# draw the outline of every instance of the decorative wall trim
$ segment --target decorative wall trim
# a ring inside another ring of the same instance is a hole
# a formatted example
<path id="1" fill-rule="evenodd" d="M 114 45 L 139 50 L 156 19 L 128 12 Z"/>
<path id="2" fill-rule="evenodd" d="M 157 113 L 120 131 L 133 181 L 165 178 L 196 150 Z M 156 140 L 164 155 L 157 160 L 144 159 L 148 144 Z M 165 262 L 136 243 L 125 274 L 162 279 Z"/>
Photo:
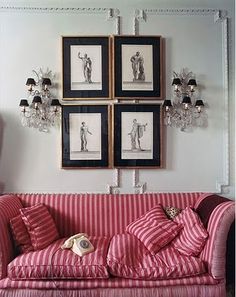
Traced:
<path id="1" fill-rule="evenodd" d="M 142 21 L 146 21 L 146 15 L 144 11 L 144 10 L 137 9 L 137 11 L 136 9 L 134 13 L 133 26 L 133 34 L 135 35 L 139 35 L 139 22 Z"/>
<path id="2" fill-rule="evenodd" d="M 119 187 L 120 189 L 120 169 L 116 169 L 114 170 L 113 179 L 113 184 L 114 184 L 113 186 L 109 185 L 107 185 L 107 193 L 110 194 L 119 194 L 120 192 Z"/>
<path id="3" fill-rule="evenodd" d="M 8 12 L 6 11 L 15 12 L 21 11 L 19 12 L 34 13 L 74 13 L 95 14 L 106 14 L 106 20 L 110 20 L 115 21 L 115 34 L 120 34 L 120 15 L 119 17 L 120 12 L 118 9 L 110 8 L 92 8 L 70 7 L 41 7 L 21 6 L 1 6 L 0 8 L 0 12 Z"/>
<path id="4" fill-rule="evenodd" d="M 222 23 L 222 38 L 223 50 L 222 54 L 223 74 L 224 100 L 224 132 L 223 137 L 224 141 L 223 154 L 223 177 L 222 181 L 216 181 L 216 193 L 227 193 L 231 190 L 229 189 L 230 171 L 230 166 L 229 157 L 230 153 L 229 140 L 229 39 L 229 29 L 228 22 L 227 11 L 223 10 L 211 9 L 146 9 L 142 10 L 134 10 L 134 34 L 138 34 L 139 26 L 139 21 L 146 20 L 148 15 L 166 15 L 189 16 L 207 16 L 212 15 L 214 19 L 214 23 Z"/>
<path id="5" fill-rule="evenodd" d="M 120 12 L 119 9 L 113 8 L 91 8 L 69 7 L 41 7 L 21 6 L 1 6 L 0 8 L 0 12 L 14 12 L 37 13 L 71 13 L 98 14 L 105 14 L 106 16 L 106 20 L 115 22 L 115 34 L 119 35 L 120 33 L 120 15 L 119 17 Z M 119 168 L 114 170 L 113 179 L 113 184 L 115 185 L 107 185 L 107 193 L 109 194 L 114 193 L 118 193 L 120 192 L 119 187 L 120 189 L 120 172 Z"/>
<path id="6" fill-rule="evenodd" d="M 146 189 L 146 182 L 143 183 L 139 182 L 139 171 L 138 169 L 134 169 L 133 172 L 133 186 L 135 194 L 141 194 L 145 193 Z"/>
<path id="7" fill-rule="evenodd" d="M 193 15 L 203 15 L 201 16 L 213 15 L 219 11 L 220 10 L 214 9 L 146 9 L 143 11 L 147 14 L 162 15 L 188 15 L 186 16 Z M 222 14 L 222 11 L 221 12 Z"/>
<path id="8" fill-rule="evenodd" d="M 216 181 L 216 189 L 217 193 L 226 193 L 229 191 L 230 167 L 229 126 L 229 81 L 230 77 L 229 72 L 229 28 L 227 12 L 223 10 L 211 9 L 136 9 L 134 12 L 133 27 L 133 35 L 139 35 L 139 27 L 141 22 L 146 22 L 148 15 L 192 16 L 213 16 L 214 19 L 214 23 L 221 23 L 222 29 L 222 42 L 223 46 L 222 61 L 223 65 L 224 107 L 225 110 L 224 115 L 224 130 L 223 139 L 224 143 L 223 152 L 223 177 L 221 181 Z M 108 8 L 91 8 L 69 7 L 42 7 L 20 6 L 0 6 L 0 12 L 46 13 L 59 13 L 92 14 L 104 14 L 107 21 L 111 21 L 115 22 L 115 34 L 119 35 L 121 30 L 121 25 L 120 12 L 118 9 Z M 113 174 L 113 185 L 107 185 L 107 193 L 119 193 L 120 189 L 121 169 L 114 169 Z M 134 168 L 133 173 L 132 182 L 135 193 L 144 193 L 147 186 L 146 182 L 139 183 L 139 170 Z"/>
<path id="9" fill-rule="evenodd" d="M 0 11 L 12 11 L 31 12 L 47 12 L 60 13 L 60 12 L 64 13 L 68 12 L 81 13 L 108 13 L 106 12 L 110 9 L 106 8 L 91 8 L 71 7 L 41 7 L 23 6 L 1 6 L 0 9 Z"/>
<path id="10" fill-rule="evenodd" d="M 120 11 L 117 9 L 108 9 L 107 14 L 107 20 L 113 20 L 111 21 L 115 20 L 115 33 L 116 35 L 120 35 L 120 15 L 119 17 Z"/>
<path id="11" fill-rule="evenodd" d="M 230 159 L 229 154 L 230 156 L 229 137 L 229 54 L 228 56 L 229 50 L 228 46 L 229 42 L 228 18 L 218 12 L 218 18 L 215 18 L 215 22 L 221 22 L 222 26 L 223 38 L 222 36 L 223 51 L 222 62 L 223 70 L 224 100 L 224 128 L 225 126 L 223 137 L 224 148 L 223 157 L 224 166 L 223 171 L 223 181 L 216 181 L 216 188 L 218 193 L 223 193 L 225 194 L 229 192 L 229 187 L 228 189 L 230 179 L 229 175 L 230 171 Z"/>

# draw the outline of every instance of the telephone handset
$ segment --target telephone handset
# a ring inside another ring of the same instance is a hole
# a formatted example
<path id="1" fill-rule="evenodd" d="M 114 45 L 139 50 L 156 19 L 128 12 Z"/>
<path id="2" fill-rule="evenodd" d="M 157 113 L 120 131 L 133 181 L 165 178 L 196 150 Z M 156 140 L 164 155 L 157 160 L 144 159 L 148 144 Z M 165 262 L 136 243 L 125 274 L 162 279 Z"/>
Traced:
<path id="1" fill-rule="evenodd" d="M 74 235 L 67 239 L 61 247 L 63 249 L 70 249 L 75 253 L 80 256 L 82 256 L 91 252 L 94 251 L 94 248 L 92 244 L 87 237 L 88 237 L 88 235 L 84 233 L 79 233 L 75 235 Z"/>

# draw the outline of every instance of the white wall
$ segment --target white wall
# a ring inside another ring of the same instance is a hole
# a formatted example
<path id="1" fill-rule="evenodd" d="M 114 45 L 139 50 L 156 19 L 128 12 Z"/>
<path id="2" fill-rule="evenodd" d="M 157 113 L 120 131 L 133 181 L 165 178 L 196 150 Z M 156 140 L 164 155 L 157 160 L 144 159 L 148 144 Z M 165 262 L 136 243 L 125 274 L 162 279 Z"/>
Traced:
<path id="1" fill-rule="evenodd" d="M 0 118 L 1 122 L 0 137 L 0 180 L 2 192 L 103 192 L 116 190 L 108 187 L 117 184 L 119 192 L 150 191 L 195 191 L 220 192 L 226 196 L 234 197 L 234 132 L 234 91 L 233 87 L 234 43 L 234 5 L 234 0 L 220 1 L 211 0 L 205 1 L 147 1 L 114 1 L 0 1 Z M 48 68 L 55 72 L 57 78 L 59 99 L 61 96 L 61 66 L 62 62 L 61 43 L 61 35 L 108 35 L 117 33 L 116 19 L 107 20 L 107 10 L 98 8 L 119 8 L 121 34 L 133 34 L 134 9 L 146 9 L 146 20 L 139 20 L 139 33 L 143 35 L 162 35 L 166 41 L 166 96 L 170 98 L 172 74 L 173 70 L 179 72 L 184 66 L 194 72 L 202 91 L 202 97 L 208 104 L 208 127 L 197 129 L 190 133 L 185 133 L 173 128 L 167 128 L 165 145 L 166 165 L 165 169 L 118 170 L 112 169 L 66 170 L 60 169 L 61 133 L 57 128 L 46 134 L 21 126 L 18 105 L 20 99 L 26 96 L 25 78 L 32 76 L 32 69 Z M 227 10 L 227 18 L 217 20 L 217 10 Z M 55 10 L 59 8 L 97 8 L 94 10 Z M 227 29 L 230 36 L 227 54 L 223 45 L 227 45 Z M 225 81 L 229 72 L 229 88 Z M 226 62 L 229 58 L 229 69 Z M 39 9 L 28 9 L 30 7 Z"/>

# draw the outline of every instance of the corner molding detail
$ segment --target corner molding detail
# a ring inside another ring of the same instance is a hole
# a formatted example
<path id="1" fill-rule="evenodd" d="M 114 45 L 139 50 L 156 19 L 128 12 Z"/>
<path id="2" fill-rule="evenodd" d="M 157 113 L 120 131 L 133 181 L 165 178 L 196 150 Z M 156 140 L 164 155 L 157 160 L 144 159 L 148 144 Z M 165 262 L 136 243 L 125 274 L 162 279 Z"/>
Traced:
<path id="1" fill-rule="evenodd" d="M 116 35 L 120 35 L 120 30 L 121 32 L 120 27 L 120 11 L 118 9 L 114 9 L 110 8 L 109 10 L 108 8 L 107 15 L 107 20 L 113 20 L 111 21 L 115 20 L 115 33 Z"/>
<path id="2" fill-rule="evenodd" d="M 107 193 L 110 194 L 119 194 L 120 192 L 119 187 L 120 189 L 120 169 L 116 169 L 114 170 L 113 179 L 113 184 L 114 184 L 113 186 L 109 185 L 107 185 Z"/>
<path id="3" fill-rule="evenodd" d="M 139 182 L 139 171 L 138 169 L 134 169 L 133 172 L 133 186 L 135 194 L 141 194 L 145 193 L 147 184 L 146 183 L 146 182 L 143 183 Z"/>
<path id="4" fill-rule="evenodd" d="M 133 33 L 134 35 L 138 35 L 139 33 L 139 22 L 142 21 L 146 21 L 146 15 L 144 11 L 145 10 L 138 9 L 137 10 L 136 9 L 134 13 L 133 26 Z"/>

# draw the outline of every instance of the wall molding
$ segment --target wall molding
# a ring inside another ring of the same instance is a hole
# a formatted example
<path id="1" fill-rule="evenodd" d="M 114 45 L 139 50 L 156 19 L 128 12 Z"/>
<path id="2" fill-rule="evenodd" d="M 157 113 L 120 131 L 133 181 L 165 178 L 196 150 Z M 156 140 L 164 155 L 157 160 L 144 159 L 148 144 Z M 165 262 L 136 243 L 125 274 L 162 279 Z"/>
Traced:
<path id="1" fill-rule="evenodd" d="M 120 176 L 121 174 L 120 169 L 115 169 L 113 173 L 113 185 L 109 185 L 108 183 L 107 188 L 107 193 L 110 194 L 119 194 L 120 192 Z"/>
<path id="2" fill-rule="evenodd" d="M 221 15 L 221 16 L 226 14 L 226 11 L 219 10 L 215 9 L 144 9 L 144 12 L 147 16 L 147 14 L 162 15 L 182 15 L 184 16 L 199 15 L 203 16 L 214 15 L 218 12 L 220 11 Z"/>
<path id="3" fill-rule="evenodd" d="M 146 15 L 144 11 L 145 10 L 137 9 L 136 9 L 134 13 L 133 26 L 133 34 L 135 35 L 139 35 L 139 22 L 145 22 L 146 20 Z"/>
<path id="4" fill-rule="evenodd" d="M 120 24 L 120 11 L 117 9 L 108 9 L 107 14 L 107 20 L 110 20 L 115 21 L 115 34 L 118 35 L 119 35 L 121 30 L 120 27 L 121 27 Z"/>
<path id="5" fill-rule="evenodd" d="M 115 23 L 115 34 L 120 34 L 120 13 L 119 9 L 115 8 L 94 8 L 88 7 L 90 8 L 72 7 L 43 7 L 23 6 L 0 6 L 0 12 L 15 12 L 36 13 L 64 13 L 95 14 L 105 14 L 107 18 L 104 18 L 108 21 L 114 21 Z"/>
<path id="6" fill-rule="evenodd" d="M 133 183 L 134 193 L 137 194 L 142 194 L 146 192 L 146 186 L 147 186 L 146 182 L 140 182 L 139 179 L 139 169 L 134 169 L 133 172 Z"/>
<path id="7" fill-rule="evenodd" d="M 69 12 L 80 13 L 105 13 L 110 9 L 104 8 L 90 8 L 70 7 L 42 7 L 22 6 L 1 6 L 0 9 L 0 11 L 10 11 L 15 12 L 13 11 L 28 12 L 45 12 L 50 13 L 48 12 L 56 13 L 54 12 L 58 13 L 62 12 L 63 13 Z"/>
<path id="8" fill-rule="evenodd" d="M 224 170 L 223 175 L 223 181 L 216 181 L 216 188 L 218 193 L 222 193 L 227 194 L 230 190 L 229 186 L 230 174 L 230 151 L 229 138 L 230 140 L 229 131 L 229 46 L 229 33 L 228 18 L 223 15 L 219 12 L 215 16 L 215 23 L 222 22 L 222 35 L 223 33 L 222 39 L 223 51 L 222 62 L 223 70 L 224 100 L 224 123 L 223 144 L 224 142 L 223 151 L 224 149 L 223 158 L 224 165 L 223 170 Z"/>
<path id="9" fill-rule="evenodd" d="M 106 12 L 110 9 L 106 8 L 91 8 L 71 7 L 43 7 L 23 6 L 0 6 L 0 11 L 10 11 L 33 12 L 49 12 L 58 13 L 62 12 L 64 13 L 68 12 L 81 13 L 108 13 Z"/>
<path id="10" fill-rule="evenodd" d="M 230 77 L 229 68 L 229 58 L 230 60 L 229 51 L 229 41 L 231 40 L 229 34 L 229 24 L 227 15 L 227 11 L 223 10 L 211 9 L 145 9 L 143 10 L 135 10 L 134 13 L 133 30 L 135 35 L 138 34 L 139 28 L 139 23 L 144 21 L 146 22 L 148 18 L 148 15 L 157 15 L 190 16 L 213 16 L 213 20 L 215 24 L 221 23 L 222 29 L 222 43 L 223 47 L 222 54 L 223 76 L 224 100 L 224 111 L 223 148 L 223 177 L 221 181 L 217 180 L 216 183 L 216 192 L 225 194 L 229 193 L 230 189 L 230 160 L 230 147 L 229 143 L 230 139 L 229 130 L 229 81 Z"/>
<path id="11" fill-rule="evenodd" d="M 227 11 L 214 9 L 135 9 L 133 16 L 133 34 L 138 36 L 139 32 L 140 24 L 147 21 L 149 16 L 153 15 L 186 16 L 212 16 L 215 24 L 221 24 L 222 30 L 222 43 L 223 49 L 222 54 L 223 76 L 224 98 L 223 97 L 224 105 L 223 153 L 223 175 L 222 180 L 216 180 L 216 193 L 227 193 L 230 189 L 229 185 L 230 183 L 230 147 L 229 143 L 230 139 L 229 130 L 229 81 L 232 76 L 230 72 L 229 64 L 230 54 L 229 56 L 230 45 L 229 20 L 227 16 Z M 0 12 L 10 12 L 15 13 L 19 12 L 24 13 L 64 13 L 87 14 L 105 14 L 105 20 L 114 22 L 115 26 L 114 32 L 118 35 L 121 34 L 121 18 L 119 9 L 113 8 L 96 8 L 66 7 L 51 7 L 17 6 L 0 6 Z M 121 169 L 113 169 L 113 180 L 112 185 L 107 185 L 107 193 L 119 193 L 121 187 L 120 182 L 122 173 Z M 141 193 L 146 192 L 147 182 L 139 182 L 139 170 L 134 168 L 132 175 L 132 186 L 135 192 Z"/>

